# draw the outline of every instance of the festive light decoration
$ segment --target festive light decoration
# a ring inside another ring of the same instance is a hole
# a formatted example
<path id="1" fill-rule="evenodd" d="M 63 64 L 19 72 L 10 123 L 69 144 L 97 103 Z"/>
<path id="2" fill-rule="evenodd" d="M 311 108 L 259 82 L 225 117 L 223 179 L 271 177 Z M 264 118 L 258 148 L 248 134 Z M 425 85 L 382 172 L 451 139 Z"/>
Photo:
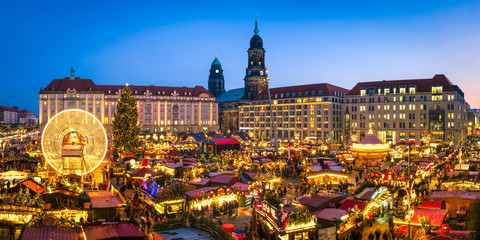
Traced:
<path id="1" fill-rule="evenodd" d="M 99 120 L 92 114 L 86 111 L 78 109 L 69 109 L 60 112 L 51 118 L 43 130 L 41 143 L 43 154 L 48 164 L 57 171 L 63 174 L 70 174 L 85 175 L 96 169 L 102 163 L 107 151 L 107 137 L 105 129 Z M 64 159 L 63 154 L 64 137 L 69 134 L 77 138 L 77 142 L 71 142 L 72 148 L 78 146 L 82 143 L 84 144 L 83 157 L 85 161 L 84 170 L 81 169 L 83 159 L 77 158 L 72 158 Z M 85 139 L 81 139 L 83 136 Z"/>

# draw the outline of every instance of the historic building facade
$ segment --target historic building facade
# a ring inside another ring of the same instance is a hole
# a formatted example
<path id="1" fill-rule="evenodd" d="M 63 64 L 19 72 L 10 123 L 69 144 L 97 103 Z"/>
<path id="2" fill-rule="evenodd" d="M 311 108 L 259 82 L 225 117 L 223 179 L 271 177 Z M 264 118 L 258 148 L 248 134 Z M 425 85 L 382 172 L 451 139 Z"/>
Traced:
<path id="1" fill-rule="evenodd" d="M 224 93 L 225 93 L 224 80 L 223 70 L 220 62 L 217 57 L 216 55 L 215 58 L 211 65 L 211 67 L 208 82 L 208 90 L 213 96 L 218 97 Z"/>
<path id="2" fill-rule="evenodd" d="M 255 139 L 269 139 L 278 137 L 278 139 L 299 140 L 310 139 L 325 142 L 335 142 L 339 143 L 343 141 L 344 119 L 343 115 L 344 109 L 344 98 L 349 90 L 326 83 L 317 84 L 290 86 L 270 89 L 271 100 L 266 90 L 252 100 L 251 105 L 240 106 L 239 117 L 239 127 L 241 131 L 245 132 Z"/>
<path id="3" fill-rule="evenodd" d="M 398 80 L 362 82 L 356 84 L 346 97 L 345 110 L 345 131 L 347 136 L 346 140 L 348 143 L 355 142 L 360 142 L 371 127 L 382 142 L 397 143 L 401 141 L 409 141 L 417 144 L 424 143 L 452 142 L 456 145 L 467 137 L 467 114 L 469 107 L 460 88 L 452 83 L 445 75 L 436 75 L 430 79 Z"/>
<path id="4" fill-rule="evenodd" d="M 218 104 L 213 96 L 203 86 L 187 87 L 136 86 L 129 86 L 136 100 L 139 113 L 139 123 L 144 131 L 181 133 L 218 131 Z M 70 76 L 63 79 L 55 79 L 45 88 L 40 90 L 39 109 L 39 116 L 40 124 L 45 124 L 56 114 L 66 109 L 81 109 L 92 113 L 107 127 L 111 125 L 121 90 L 126 86 L 120 85 L 97 85 L 90 79 L 83 79 L 74 76 L 74 71 L 72 67 Z"/>

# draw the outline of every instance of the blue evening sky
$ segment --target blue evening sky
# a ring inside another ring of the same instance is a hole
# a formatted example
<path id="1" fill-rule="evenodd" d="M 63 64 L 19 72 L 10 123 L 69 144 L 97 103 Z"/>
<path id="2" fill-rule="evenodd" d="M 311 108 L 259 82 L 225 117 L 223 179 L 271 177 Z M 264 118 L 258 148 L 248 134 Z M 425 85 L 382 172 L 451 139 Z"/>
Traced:
<path id="1" fill-rule="evenodd" d="M 227 89 L 243 87 L 249 42 L 253 34 L 255 14 L 258 14 L 260 32 L 266 51 L 266 62 L 272 87 L 327 82 L 351 89 L 357 82 L 388 79 L 428 78 L 437 73 L 444 73 L 465 92 L 467 101 L 475 108 L 480 106 L 480 1 L 379 1 L 187 1 L 1 1 L 0 6 L 0 79 L 2 83 L 0 90 L 0 105 L 16 106 L 38 113 L 38 90 L 47 86 L 52 79 L 66 77 L 71 64 L 76 68 L 76 76 L 93 79 L 96 84 L 124 84 L 172 86 L 206 86 L 211 62 L 217 53 L 223 67 Z"/>

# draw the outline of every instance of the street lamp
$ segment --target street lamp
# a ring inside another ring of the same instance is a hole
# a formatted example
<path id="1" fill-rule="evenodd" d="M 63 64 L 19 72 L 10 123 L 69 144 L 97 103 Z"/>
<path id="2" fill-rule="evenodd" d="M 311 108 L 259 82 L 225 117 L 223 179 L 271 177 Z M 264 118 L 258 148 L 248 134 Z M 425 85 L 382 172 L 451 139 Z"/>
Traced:
<path id="1" fill-rule="evenodd" d="M 411 238 L 411 220 L 413 217 L 414 210 L 412 209 L 411 208 L 413 199 L 415 195 L 415 194 L 411 192 L 413 191 L 412 187 L 411 178 L 411 147 L 412 143 L 413 142 L 409 141 L 408 142 L 400 143 L 403 145 L 407 145 L 408 147 L 408 181 L 407 188 L 408 200 L 405 200 L 405 204 L 408 204 L 407 216 L 406 217 L 408 221 L 408 238 L 406 239 L 410 240 Z M 409 215 L 411 214 L 412 216 Z"/>

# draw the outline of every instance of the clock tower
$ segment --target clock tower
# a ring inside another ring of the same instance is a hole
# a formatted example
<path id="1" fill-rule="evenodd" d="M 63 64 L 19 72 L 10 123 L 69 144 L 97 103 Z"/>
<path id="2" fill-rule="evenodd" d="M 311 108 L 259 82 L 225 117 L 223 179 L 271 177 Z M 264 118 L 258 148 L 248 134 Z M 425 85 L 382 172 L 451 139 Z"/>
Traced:
<path id="1" fill-rule="evenodd" d="M 246 75 L 244 79 L 245 85 L 244 99 L 252 100 L 267 88 L 269 80 L 268 76 L 268 72 L 265 66 L 265 50 L 263 47 L 263 41 L 259 34 L 258 24 L 258 20 L 256 18 L 255 24 L 254 35 L 250 41 L 250 47 L 248 50 L 248 66 L 246 69 Z"/>
<path id="2" fill-rule="evenodd" d="M 212 63 L 211 66 L 208 82 L 208 90 L 213 96 L 217 97 L 225 93 L 224 81 L 223 70 L 220 62 L 217 57 L 216 55 L 215 58 Z"/>

